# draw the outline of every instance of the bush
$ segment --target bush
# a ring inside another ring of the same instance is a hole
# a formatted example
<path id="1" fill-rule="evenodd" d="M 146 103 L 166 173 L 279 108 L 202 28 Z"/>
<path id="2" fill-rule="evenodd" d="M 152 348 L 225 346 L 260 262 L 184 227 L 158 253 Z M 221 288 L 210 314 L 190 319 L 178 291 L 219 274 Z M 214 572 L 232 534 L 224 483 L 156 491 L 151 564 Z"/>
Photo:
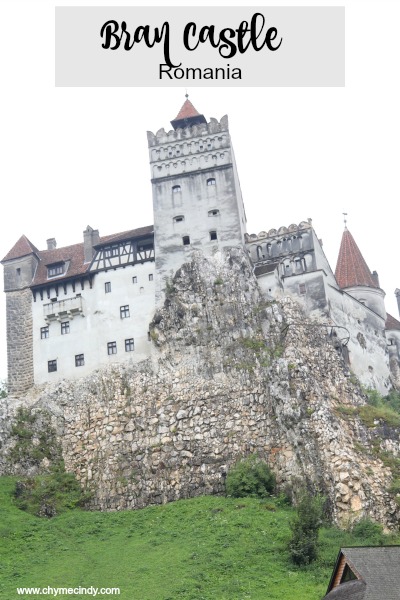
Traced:
<path id="1" fill-rule="evenodd" d="M 276 481 L 274 475 L 266 463 L 260 459 L 254 454 L 242 459 L 233 466 L 228 473 L 226 480 L 226 495 L 234 497 L 244 497 L 248 496 L 262 498 L 271 495 L 275 490 Z"/>
<path id="2" fill-rule="evenodd" d="M 20 509 L 37 516 L 50 518 L 66 510 L 82 506 L 89 500 L 89 494 L 83 492 L 78 482 L 75 478 L 73 474 L 65 472 L 64 463 L 60 462 L 49 474 L 38 476 L 17 481 L 14 492 L 14 496 L 16 504 Z"/>
<path id="3" fill-rule="evenodd" d="M 353 534 L 357 539 L 362 540 L 365 545 L 375 545 L 384 543 L 383 531 L 383 527 L 378 523 L 374 522 L 368 518 L 364 517 L 353 526 L 352 531 Z"/>
<path id="4" fill-rule="evenodd" d="M 296 513 L 290 524 L 292 535 L 289 545 L 289 549 L 292 562 L 300 566 L 309 564 L 317 558 L 319 529 L 322 523 L 323 510 L 325 499 L 319 495 L 312 496 L 303 491 L 296 508 Z"/>

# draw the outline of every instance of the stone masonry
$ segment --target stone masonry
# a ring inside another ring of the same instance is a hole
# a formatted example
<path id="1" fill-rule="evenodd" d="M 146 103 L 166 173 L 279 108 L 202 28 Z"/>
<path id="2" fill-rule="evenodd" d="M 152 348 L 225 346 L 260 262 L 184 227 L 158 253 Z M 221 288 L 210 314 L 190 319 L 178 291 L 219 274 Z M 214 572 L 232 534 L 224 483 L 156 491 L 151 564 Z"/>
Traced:
<path id="1" fill-rule="evenodd" d="M 58 433 L 67 469 L 75 473 L 82 485 L 93 492 L 92 508 L 104 510 L 132 509 L 208 493 L 223 493 L 225 475 L 239 457 L 255 452 L 270 464 L 276 474 L 279 488 L 295 495 L 303 484 L 328 496 L 334 521 L 343 525 L 366 515 L 390 528 L 398 525 L 399 509 L 389 490 L 393 476 L 373 451 L 377 444 L 394 455 L 400 452 L 399 429 L 367 428 L 352 410 L 365 405 L 365 398 L 329 337 L 329 323 L 308 319 L 292 299 L 275 302 L 262 295 L 247 257 L 239 247 L 207 258 L 196 250 L 169 283 L 164 307 L 157 311 L 150 328 L 154 348 L 153 357 L 137 365 L 121 365 L 97 371 L 87 378 L 34 389 L 22 400 L 10 399 L 0 409 L 0 434 L 4 441 L 0 467 L 3 473 L 23 473 L 27 471 L 24 464 L 10 464 L 7 457 L 13 441 L 9 434 L 13 416 L 19 406 L 48 412 Z"/>

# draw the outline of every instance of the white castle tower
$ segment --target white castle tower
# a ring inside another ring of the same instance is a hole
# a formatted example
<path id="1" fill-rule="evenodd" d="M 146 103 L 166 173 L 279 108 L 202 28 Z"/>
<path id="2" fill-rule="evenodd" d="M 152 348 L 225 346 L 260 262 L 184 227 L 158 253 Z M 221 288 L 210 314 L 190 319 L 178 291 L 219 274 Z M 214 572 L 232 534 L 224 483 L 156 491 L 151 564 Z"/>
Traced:
<path id="1" fill-rule="evenodd" d="M 155 134 L 148 132 L 148 138 L 153 196 L 156 272 L 156 306 L 163 302 L 165 288 L 172 276 L 183 263 L 187 261 L 193 248 L 200 248 L 206 253 L 212 253 L 220 248 L 243 245 L 246 228 L 246 220 L 238 176 L 226 116 L 219 121 L 212 118 L 208 123 L 187 98 L 176 118 L 171 123 L 174 129 L 168 133 L 162 128 Z"/>

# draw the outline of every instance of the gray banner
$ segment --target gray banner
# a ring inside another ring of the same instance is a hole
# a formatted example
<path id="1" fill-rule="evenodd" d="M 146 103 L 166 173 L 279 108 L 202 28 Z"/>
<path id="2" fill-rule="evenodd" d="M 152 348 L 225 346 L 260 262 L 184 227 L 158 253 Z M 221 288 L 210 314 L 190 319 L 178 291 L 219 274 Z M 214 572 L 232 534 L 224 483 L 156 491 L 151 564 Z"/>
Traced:
<path id="1" fill-rule="evenodd" d="M 193 7 L 184 10 L 179 7 L 56 7 L 55 86 L 142 86 L 146 87 L 161 86 L 243 86 L 258 87 L 281 86 L 345 86 L 345 38 L 344 31 L 345 7 Z"/>

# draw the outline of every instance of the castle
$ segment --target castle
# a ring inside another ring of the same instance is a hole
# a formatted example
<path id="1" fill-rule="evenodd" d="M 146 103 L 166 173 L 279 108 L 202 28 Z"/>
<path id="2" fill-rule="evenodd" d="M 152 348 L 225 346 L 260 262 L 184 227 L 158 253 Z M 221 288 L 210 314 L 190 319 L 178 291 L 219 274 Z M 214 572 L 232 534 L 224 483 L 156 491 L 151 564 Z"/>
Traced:
<path id="1" fill-rule="evenodd" d="M 384 292 L 380 287 L 377 273 L 370 271 L 350 232 L 344 229 L 335 275 L 328 262 L 310 220 L 253 235 L 246 234 L 246 218 L 229 130 L 227 117 L 206 121 L 187 98 L 168 132 L 161 129 L 155 134 L 148 132 L 148 140 L 155 224 L 103 237 L 88 225 L 83 234 L 83 242 L 58 249 L 55 238 L 47 239 L 47 250 L 38 250 L 25 236 L 21 237 L 2 260 L 7 307 L 8 387 L 11 395 L 19 396 L 35 384 L 78 378 L 110 363 L 139 362 L 151 355 L 152 347 L 149 325 L 157 308 L 163 305 L 166 292 L 180 266 L 189 260 L 193 249 L 200 249 L 207 256 L 230 247 L 241 246 L 247 251 L 261 289 L 270 300 L 287 295 L 296 297 L 317 327 L 323 327 L 347 363 L 363 384 L 387 393 L 392 386 L 400 387 L 400 321 L 385 312 Z M 396 293 L 400 313 L 400 289 Z"/>

